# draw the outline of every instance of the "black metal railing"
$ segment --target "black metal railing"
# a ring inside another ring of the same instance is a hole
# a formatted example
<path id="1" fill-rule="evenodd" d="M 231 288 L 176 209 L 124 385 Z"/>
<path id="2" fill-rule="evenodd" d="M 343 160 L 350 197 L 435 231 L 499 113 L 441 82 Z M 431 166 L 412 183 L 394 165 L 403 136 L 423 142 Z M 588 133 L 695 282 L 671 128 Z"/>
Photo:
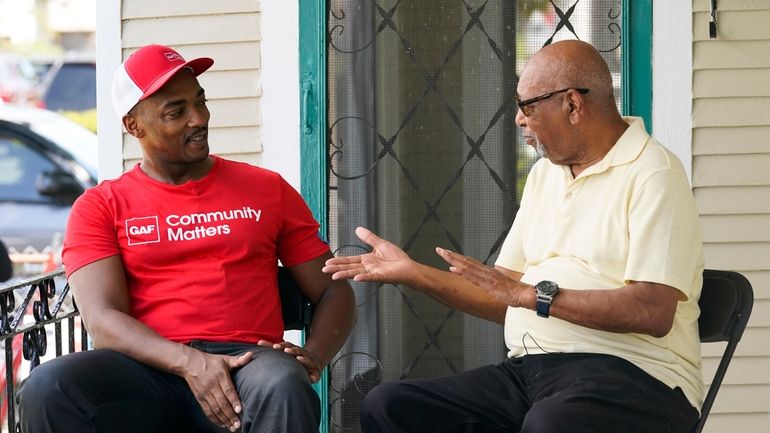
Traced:
<path id="1" fill-rule="evenodd" d="M 0 286 L 0 343 L 4 349 L 5 359 L 3 379 L 5 389 L 0 407 L 0 420 L 4 426 L 3 431 L 12 432 L 20 431 L 16 413 L 15 398 L 18 382 L 26 376 L 45 359 L 64 355 L 62 324 L 66 324 L 67 344 L 67 353 L 76 352 L 76 340 L 80 341 L 80 350 L 88 350 L 88 337 L 70 293 L 63 271 L 60 270 L 24 280 Z M 53 345 L 54 353 L 50 352 L 49 342 Z M 53 333 L 53 342 L 48 341 Z"/>

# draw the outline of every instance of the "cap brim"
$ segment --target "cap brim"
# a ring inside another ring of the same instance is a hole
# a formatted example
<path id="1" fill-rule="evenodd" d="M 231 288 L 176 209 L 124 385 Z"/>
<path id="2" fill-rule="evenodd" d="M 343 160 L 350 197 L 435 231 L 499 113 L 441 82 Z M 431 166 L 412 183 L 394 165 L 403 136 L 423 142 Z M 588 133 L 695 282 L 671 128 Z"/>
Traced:
<path id="1" fill-rule="evenodd" d="M 139 101 L 146 99 L 157 91 L 177 73 L 184 68 L 189 68 L 196 77 L 210 68 L 214 64 L 214 59 L 203 57 L 191 60 L 172 69 L 157 78 L 145 91 L 139 99 Z"/>

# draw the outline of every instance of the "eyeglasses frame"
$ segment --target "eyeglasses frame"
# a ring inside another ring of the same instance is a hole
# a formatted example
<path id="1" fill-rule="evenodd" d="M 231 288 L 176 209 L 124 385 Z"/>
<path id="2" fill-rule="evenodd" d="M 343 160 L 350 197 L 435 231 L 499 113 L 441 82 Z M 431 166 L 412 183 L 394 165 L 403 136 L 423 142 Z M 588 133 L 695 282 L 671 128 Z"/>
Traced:
<path id="1" fill-rule="evenodd" d="M 557 94 L 569 91 L 570 90 L 575 90 L 582 94 L 587 94 L 590 90 L 586 88 L 578 88 L 570 87 L 559 90 L 550 92 L 531 98 L 521 101 L 517 95 L 514 99 L 517 105 L 524 115 L 525 117 L 529 117 L 532 113 L 532 109 L 535 107 L 530 105 L 544 100 L 545 100 Z"/>

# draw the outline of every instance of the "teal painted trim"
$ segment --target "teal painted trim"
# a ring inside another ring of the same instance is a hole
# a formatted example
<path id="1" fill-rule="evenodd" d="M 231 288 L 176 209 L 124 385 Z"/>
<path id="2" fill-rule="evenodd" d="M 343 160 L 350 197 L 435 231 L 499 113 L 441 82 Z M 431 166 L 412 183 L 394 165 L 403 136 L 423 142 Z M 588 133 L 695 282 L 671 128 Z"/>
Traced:
<path id="1" fill-rule="evenodd" d="M 327 238 L 328 226 L 327 213 L 326 138 L 327 134 L 326 93 L 326 0 L 297 0 L 299 9 L 299 66 L 300 112 L 300 153 L 301 193 L 320 225 L 321 237 Z M 327 433 L 329 424 L 328 403 L 328 391 L 329 381 L 327 371 L 323 371 L 320 381 L 312 386 L 320 397 L 321 411 L 320 433 Z M 306 337 L 303 330 L 302 341 L 303 345 Z"/>
<path id="2" fill-rule="evenodd" d="M 299 0 L 299 62 L 300 116 L 301 192 L 317 220 L 321 225 L 321 234 L 325 239 L 327 232 L 327 188 L 326 165 L 326 100 L 326 2 L 322 0 Z"/>
<path id="3" fill-rule="evenodd" d="M 622 68 L 622 111 L 624 115 L 638 116 L 643 118 L 648 132 L 652 133 L 652 61 L 651 57 L 652 41 L 652 0 L 622 0 Z"/>

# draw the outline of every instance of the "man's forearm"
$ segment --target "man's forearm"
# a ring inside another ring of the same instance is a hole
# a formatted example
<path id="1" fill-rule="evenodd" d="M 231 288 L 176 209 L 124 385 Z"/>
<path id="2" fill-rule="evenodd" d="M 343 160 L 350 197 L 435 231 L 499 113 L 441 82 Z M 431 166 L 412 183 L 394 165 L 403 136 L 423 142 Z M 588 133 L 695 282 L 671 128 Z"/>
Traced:
<path id="1" fill-rule="evenodd" d="M 633 282 L 625 286 L 612 290 L 561 290 L 551 306 L 551 315 L 585 327 L 616 333 L 637 333 L 650 335 L 659 338 L 664 336 L 670 331 L 677 307 L 679 292 L 672 287 L 659 284 L 643 282 Z M 527 308 L 534 309 L 534 299 L 530 304 Z"/>
<path id="2" fill-rule="evenodd" d="M 314 355 L 323 366 L 327 365 L 343 345 L 355 324 L 357 311 L 353 294 L 346 282 L 335 281 L 331 283 L 316 306 L 308 338 L 305 345 L 305 349 Z"/>
<path id="3" fill-rule="evenodd" d="M 107 310 L 100 313 L 98 319 L 90 321 L 86 320 L 95 348 L 114 350 L 140 362 L 162 371 L 169 372 L 181 376 L 183 375 L 182 367 L 186 362 L 189 355 L 187 351 L 192 349 L 184 345 L 170 341 L 159 335 L 144 324 L 127 314 L 117 310 Z"/>
<path id="4" fill-rule="evenodd" d="M 449 272 L 418 263 L 419 271 L 415 273 L 416 277 L 413 281 L 409 281 L 405 284 L 420 290 L 449 307 L 500 324 L 504 323 L 507 305 L 465 279 Z"/>

